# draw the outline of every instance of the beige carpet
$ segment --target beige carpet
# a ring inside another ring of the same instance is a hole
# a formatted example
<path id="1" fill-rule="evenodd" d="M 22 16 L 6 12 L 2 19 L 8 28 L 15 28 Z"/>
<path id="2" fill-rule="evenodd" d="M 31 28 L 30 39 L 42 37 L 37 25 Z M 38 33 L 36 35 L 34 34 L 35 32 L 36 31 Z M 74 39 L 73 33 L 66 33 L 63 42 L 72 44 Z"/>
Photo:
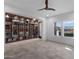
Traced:
<path id="1" fill-rule="evenodd" d="M 61 44 L 53 42 L 46 41 L 39 39 L 32 39 L 30 40 L 26 40 L 12 43 L 6 44 L 5 45 L 5 59 L 74 59 L 74 55 L 73 57 L 74 53 L 73 47 L 66 45 Z"/>

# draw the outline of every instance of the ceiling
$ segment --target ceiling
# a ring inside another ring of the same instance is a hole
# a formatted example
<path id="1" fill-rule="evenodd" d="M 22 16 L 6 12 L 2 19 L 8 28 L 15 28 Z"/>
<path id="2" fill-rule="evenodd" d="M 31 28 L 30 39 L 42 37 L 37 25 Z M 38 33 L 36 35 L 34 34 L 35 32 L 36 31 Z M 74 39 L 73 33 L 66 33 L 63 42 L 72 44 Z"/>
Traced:
<path id="1" fill-rule="evenodd" d="M 74 11 L 74 0 L 49 0 L 49 7 L 54 8 L 56 9 L 56 11 L 46 11 L 44 10 L 44 11 L 38 11 L 38 9 L 45 7 L 45 4 L 44 3 L 45 0 L 5 0 L 5 6 L 8 5 L 9 7 L 15 8 L 15 9 L 18 9 L 18 11 L 20 11 L 20 13 L 24 14 L 25 16 L 32 16 L 32 17 L 49 17 L 49 16 L 55 16 L 55 15 L 58 15 L 63 13 L 67 13 L 68 12 Z M 7 8 L 5 7 L 5 8 Z"/>

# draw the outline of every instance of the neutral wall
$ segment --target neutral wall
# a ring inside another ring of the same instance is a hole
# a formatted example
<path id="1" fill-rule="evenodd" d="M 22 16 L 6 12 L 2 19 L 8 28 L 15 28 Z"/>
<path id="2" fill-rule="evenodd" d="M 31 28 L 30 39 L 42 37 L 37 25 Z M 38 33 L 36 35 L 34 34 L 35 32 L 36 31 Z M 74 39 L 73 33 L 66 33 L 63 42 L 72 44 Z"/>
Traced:
<path id="1" fill-rule="evenodd" d="M 42 22 L 40 26 L 40 35 L 42 36 L 43 40 L 47 40 L 54 41 L 62 43 L 65 43 L 71 45 L 75 45 L 73 44 L 74 40 L 73 38 L 65 37 L 60 37 L 54 36 L 54 22 L 57 21 L 61 21 L 66 20 L 64 21 L 69 20 L 73 20 L 74 19 L 74 15 L 73 12 L 68 12 L 70 13 L 66 13 L 61 15 L 54 16 L 49 18 L 41 18 L 42 20 Z M 22 11 L 13 7 L 11 7 L 7 5 L 5 5 L 5 12 L 7 12 L 20 15 L 24 16 L 28 16 L 26 15 L 22 12 L 20 12 Z"/>
<path id="2" fill-rule="evenodd" d="M 59 15 L 53 17 L 47 18 L 46 17 L 44 21 L 43 19 L 43 24 L 44 22 L 43 26 L 44 30 L 43 31 L 43 36 L 42 34 L 43 38 L 43 39 L 50 40 L 50 41 L 54 41 L 67 44 L 72 45 L 74 45 L 74 38 L 70 37 L 59 36 L 55 36 L 54 33 L 54 22 L 58 21 L 62 21 L 60 22 L 70 20 L 74 20 L 74 13 L 72 12 L 68 12 L 70 13 L 67 13 Z"/>

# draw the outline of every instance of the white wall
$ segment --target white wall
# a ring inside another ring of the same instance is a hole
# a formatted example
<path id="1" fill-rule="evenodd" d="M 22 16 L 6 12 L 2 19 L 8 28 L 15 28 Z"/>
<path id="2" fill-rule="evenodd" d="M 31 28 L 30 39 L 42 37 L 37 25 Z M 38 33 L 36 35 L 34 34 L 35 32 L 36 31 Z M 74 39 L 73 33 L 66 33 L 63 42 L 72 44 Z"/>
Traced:
<path id="1" fill-rule="evenodd" d="M 54 22 L 57 21 L 61 21 L 65 20 L 63 21 L 70 20 L 74 20 L 74 13 L 72 12 L 68 12 L 70 13 L 66 13 L 61 15 L 54 16 L 49 18 L 42 18 L 42 22 L 40 26 L 40 34 L 44 40 L 48 40 L 53 41 L 64 43 L 71 45 L 74 45 L 74 39 L 72 38 L 64 37 L 60 37 L 54 36 Z M 24 11 L 24 13 L 19 9 L 17 9 L 13 7 L 11 7 L 7 5 L 5 5 L 5 12 L 7 12 L 20 15 L 25 16 L 28 16 L 24 14 L 26 13 Z"/>
<path id="2" fill-rule="evenodd" d="M 43 25 L 44 30 L 43 31 L 44 34 L 41 36 L 45 37 L 42 39 L 48 39 L 46 40 L 54 41 L 67 44 L 72 45 L 74 45 L 74 38 L 61 36 L 55 36 L 54 33 L 54 22 L 57 21 L 61 21 L 74 20 L 74 12 L 68 12 L 70 13 L 61 14 L 63 15 L 58 15 L 53 17 L 47 18 L 46 17 L 44 21 L 43 19 L 44 24 Z"/>

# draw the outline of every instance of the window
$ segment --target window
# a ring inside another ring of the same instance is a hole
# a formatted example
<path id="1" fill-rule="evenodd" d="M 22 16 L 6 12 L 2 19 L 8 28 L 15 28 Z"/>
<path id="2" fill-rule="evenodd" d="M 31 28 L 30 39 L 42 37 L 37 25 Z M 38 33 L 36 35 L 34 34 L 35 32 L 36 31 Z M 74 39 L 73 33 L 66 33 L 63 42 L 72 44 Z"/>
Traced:
<path id="1" fill-rule="evenodd" d="M 59 36 L 61 36 L 62 27 L 62 23 L 59 21 L 57 22 L 55 22 L 54 25 L 54 35 Z"/>
<path id="2" fill-rule="evenodd" d="M 63 22 L 64 28 L 64 36 L 71 37 L 75 36 L 74 35 L 74 21 L 65 21 Z"/>

